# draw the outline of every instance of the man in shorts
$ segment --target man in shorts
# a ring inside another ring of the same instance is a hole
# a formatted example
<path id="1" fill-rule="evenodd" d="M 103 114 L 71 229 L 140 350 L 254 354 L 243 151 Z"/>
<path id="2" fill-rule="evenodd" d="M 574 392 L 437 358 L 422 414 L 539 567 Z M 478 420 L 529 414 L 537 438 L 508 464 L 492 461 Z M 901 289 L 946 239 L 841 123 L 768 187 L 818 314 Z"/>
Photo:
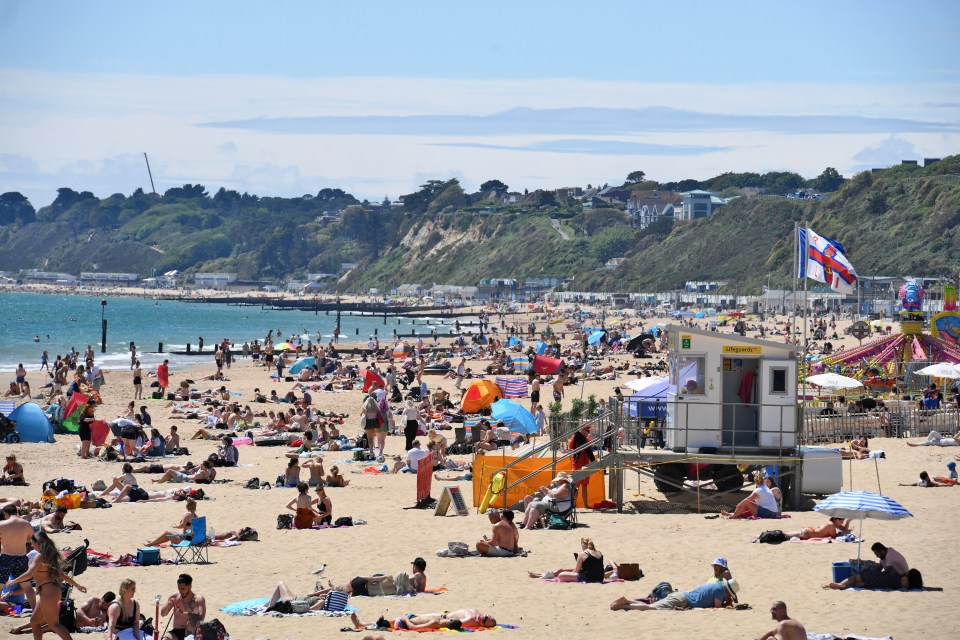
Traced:
<path id="1" fill-rule="evenodd" d="M 488 541 L 486 537 L 476 542 L 477 551 L 483 556 L 502 557 L 513 557 L 519 549 L 519 529 L 513 524 L 514 514 L 512 510 L 497 511 L 492 509 L 489 517 L 493 524 L 491 537 Z"/>
<path id="2" fill-rule="evenodd" d="M 198 624 L 205 619 L 206 609 L 204 597 L 193 592 L 192 587 L 192 577 L 188 574 L 180 574 L 177 580 L 177 593 L 171 595 L 161 610 L 161 617 L 165 617 L 174 611 L 172 626 L 164 635 L 162 640 L 184 640 L 186 636 L 195 634 Z"/>
<path id="3" fill-rule="evenodd" d="M 19 576 L 27 571 L 28 565 L 27 546 L 35 533 L 30 522 L 20 517 L 17 508 L 14 504 L 7 503 L 0 512 L 0 568 L 0 579 L 5 582 L 11 578 Z M 26 588 L 24 591 L 32 609 L 36 608 L 36 594 L 34 589 Z"/>
<path id="4" fill-rule="evenodd" d="M 660 600 L 650 604 L 640 600 L 632 600 L 622 597 L 613 602 L 610 606 L 611 610 L 672 610 L 702 608 L 721 608 L 734 605 L 737 601 L 737 594 L 740 589 L 739 583 L 734 579 L 721 582 L 709 582 L 687 592 L 675 591 Z"/>

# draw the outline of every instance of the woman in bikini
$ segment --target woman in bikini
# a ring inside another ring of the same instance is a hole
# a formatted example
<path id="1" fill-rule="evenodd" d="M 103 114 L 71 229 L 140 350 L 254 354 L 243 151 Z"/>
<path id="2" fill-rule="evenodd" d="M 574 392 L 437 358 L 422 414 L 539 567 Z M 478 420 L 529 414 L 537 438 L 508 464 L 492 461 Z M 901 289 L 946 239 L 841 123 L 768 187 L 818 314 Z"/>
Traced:
<path id="1" fill-rule="evenodd" d="M 828 523 L 820 527 L 805 527 L 797 532 L 785 533 L 786 538 L 790 539 L 795 537 L 803 540 L 823 538 L 832 538 L 850 533 L 850 520 L 845 520 L 842 518 L 834 517 L 829 519 Z"/>
<path id="2" fill-rule="evenodd" d="M 126 579 L 121 582 L 118 592 L 118 599 L 110 604 L 107 613 L 107 625 L 106 640 L 142 640 L 143 636 L 140 630 L 140 615 L 139 604 L 133 599 L 136 589 L 135 581 Z"/>
<path id="3" fill-rule="evenodd" d="M 316 510 L 318 514 L 314 520 L 315 524 L 322 525 L 328 525 L 332 523 L 332 503 L 329 497 L 325 492 L 324 484 L 317 485 L 315 490 L 318 497 L 311 502 L 316 506 Z"/>
<path id="4" fill-rule="evenodd" d="M 179 523 L 172 528 L 181 530 L 180 532 L 172 531 L 165 532 L 154 540 L 147 543 L 146 546 L 151 547 L 155 547 L 168 542 L 178 542 L 184 539 L 192 538 L 192 521 L 197 516 L 196 512 L 197 504 L 195 500 L 191 498 L 186 500 L 186 512 Z"/>
<path id="5" fill-rule="evenodd" d="M 61 597 L 61 581 L 76 587 L 83 594 L 88 590 L 75 582 L 71 576 L 65 574 L 63 567 L 63 559 L 56 546 L 46 532 L 40 531 L 34 535 L 33 540 L 39 553 L 31 559 L 26 572 L 8 581 L 5 586 L 12 587 L 32 579 L 36 582 L 37 604 L 31 617 L 30 624 L 35 638 L 40 638 L 44 632 L 42 628 L 45 623 L 48 629 L 64 640 L 68 640 L 72 637 L 65 627 L 60 624 L 58 609 Z"/>
<path id="6" fill-rule="evenodd" d="M 298 496 L 289 502 L 286 508 L 295 512 L 293 524 L 293 528 L 298 529 L 310 529 L 319 515 L 312 507 L 312 501 L 308 493 L 309 485 L 305 482 L 299 482 L 297 486 L 298 492 Z"/>

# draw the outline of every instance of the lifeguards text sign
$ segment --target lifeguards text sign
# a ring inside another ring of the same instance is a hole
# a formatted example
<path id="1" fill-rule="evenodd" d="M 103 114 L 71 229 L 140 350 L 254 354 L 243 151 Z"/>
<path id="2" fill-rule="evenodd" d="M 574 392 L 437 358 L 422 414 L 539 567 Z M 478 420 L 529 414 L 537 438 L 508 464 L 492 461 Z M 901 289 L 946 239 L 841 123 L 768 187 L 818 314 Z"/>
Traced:
<path id="1" fill-rule="evenodd" d="M 763 352 L 761 346 L 737 345 L 722 345 L 722 353 L 725 355 L 759 355 Z"/>

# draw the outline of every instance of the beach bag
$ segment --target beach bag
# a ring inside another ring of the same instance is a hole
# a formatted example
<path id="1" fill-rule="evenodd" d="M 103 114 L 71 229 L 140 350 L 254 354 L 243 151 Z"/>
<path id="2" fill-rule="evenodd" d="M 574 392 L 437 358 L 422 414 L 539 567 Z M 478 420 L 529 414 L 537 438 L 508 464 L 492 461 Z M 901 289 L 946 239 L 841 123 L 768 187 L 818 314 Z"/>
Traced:
<path id="1" fill-rule="evenodd" d="M 353 452 L 353 461 L 369 461 L 374 459 L 374 458 L 370 451 L 364 448 L 360 448 Z M 366 445 L 361 445 L 357 445 L 365 447 Z"/>
<path id="2" fill-rule="evenodd" d="M 249 480 L 244 484 L 244 488 L 249 489 L 259 489 L 261 484 L 259 477 L 254 477 Z"/>
<path id="3" fill-rule="evenodd" d="M 198 640 L 225 640 L 230 637 L 223 624 L 216 618 L 209 621 L 200 623 L 197 627 L 197 631 L 195 634 Z"/>
<path id="4" fill-rule="evenodd" d="M 68 632 L 73 633 L 77 632 L 76 617 L 76 609 L 73 599 L 65 598 L 59 603 L 59 623 L 66 628 Z"/>
<path id="5" fill-rule="evenodd" d="M 651 602 L 655 602 L 663 599 L 675 591 L 669 582 L 660 582 L 653 588 L 648 597 Z"/>
<path id="6" fill-rule="evenodd" d="M 158 391 L 156 391 L 151 393 L 151 399 L 158 400 L 162 400 L 163 396 L 162 392 Z"/>
<path id="7" fill-rule="evenodd" d="M 348 516 L 343 516 L 334 521 L 334 526 L 337 527 L 353 526 L 353 521 L 352 517 Z"/>
<path id="8" fill-rule="evenodd" d="M 758 543 L 777 544 L 784 543 L 787 539 L 784 533 L 780 530 L 769 530 L 761 533 L 757 540 Z"/>
<path id="9" fill-rule="evenodd" d="M 254 529 L 249 527 L 245 527 L 240 530 L 238 536 L 238 540 L 243 541 L 258 541 L 259 537 L 258 532 Z"/>
<path id="10" fill-rule="evenodd" d="M 555 513 L 549 513 L 546 517 L 547 528 L 555 530 L 564 530 L 569 529 L 569 522 L 561 516 Z"/>
<path id="11" fill-rule="evenodd" d="M 636 563 L 622 563 L 618 565 L 617 572 L 618 577 L 626 581 L 636 581 L 643 577 L 643 573 L 638 564 Z"/>
<path id="12" fill-rule="evenodd" d="M 461 557 L 467 556 L 469 552 L 469 545 L 464 542 L 450 541 L 452 542 L 448 542 L 448 556 Z"/>
<path id="13" fill-rule="evenodd" d="M 293 514 L 280 514 L 277 518 L 277 529 L 292 529 L 293 521 Z"/>
<path id="14" fill-rule="evenodd" d="M 305 600 L 295 600 L 290 602 L 293 615 L 294 614 L 303 614 L 307 613 L 310 609 L 310 604 Z"/>
<path id="15" fill-rule="evenodd" d="M 42 490 L 52 489 L 58 493 L 58 494 L 65 491 L 70 492 L 75 491 L 74 480 L 61 477 L 44 482 L 42 486 Z"/>

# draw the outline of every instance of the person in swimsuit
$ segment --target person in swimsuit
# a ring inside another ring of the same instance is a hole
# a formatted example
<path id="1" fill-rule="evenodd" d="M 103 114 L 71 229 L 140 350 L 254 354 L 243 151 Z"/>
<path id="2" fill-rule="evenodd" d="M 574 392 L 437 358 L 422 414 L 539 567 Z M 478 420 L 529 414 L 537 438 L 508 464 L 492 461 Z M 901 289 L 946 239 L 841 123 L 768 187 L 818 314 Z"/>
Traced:
<path id="1" fill-rule="evenodd" d="M 108 628 L 105 636 L 106 640 L 142 640 L 142 634 L 140 630 L 140 615 L 139 604 L 133 599 L 136 589 L 136 582 L 125 578 L 118 589 L 119 599 L 110 604 L 107 613 Z"/>
<path id="2" fill-rule="evenodd" d="M 135 392 L 135 396 L 134 400 L 143 400 L 142 375 L 142 371 L 140 361 L 136 360 L 134 364 L 133 373 L 133 384 Z"/>
<path id="3" fill-rule="evenodd" d="M 316 505 L 316 510 L 318 514 L 314 519 L 314 523 L 320 525 L 328 525 L 332 523 L 332 504 L 329 497 L 325 492 L 324 485 L 320 484 L 315 487 L 317 498 L 312 501 L 312 505 Z"/>
<path id="4" fill-rule="evenodd" d="M 312 507 L 312 502 L 308 493 L 309 487 L 308 483 L 300 481 L 297 485 L 298 493 L 297 497 L 292 500 L 287 504 L 286 508 L 295 512 L 293 524 L 293 528 L 298 529 L 308 529 L 312 527 L 316 519 L 321 516 Z"/>
<path id="5" fill-rule="evenodd" d="M 36 582 L 37 605 L 34 609 L 30 621 L 31 628 L 35 638 L 40 638 L 43 632 L 42 627 L 46 624 L 48 629 L 64 640 L 68 640 L 72 637 L 65 627 L 60 624 L 58 610 L 61 597 L 61 581 L 71 585 L 86 594 L 86 588 L 76 583 L 72 577 L 63 572 L 63 558 L 51 538 L 45 532 L 41 531 L 34 535 L 33 540 L 38 552 L 30 561 L 26 572 L 7 581 L 5 586 L 12 587 L 32 579 Z"/>
<path id="6" fill-rule="evenodd" d="M 161 609 L 160 617 L 165 617 L 173 611 L 174 615 L 171 629 L 163 635 L 162 640 L 184 640 L 187 635 L 193 635 L 197 629 L 197 625 L 205 619 L 206 611 L 205 597 L 192 592 L 192 577 L 188 574 L 180 574 L 177 581 L 177 593 L 170 596 L 165 604 Z"/>
<path id="7" fill-rule="evenodd" d="M 577 562 L 575 567 L 571 569 L 558 569 L 552 572 L 527 572 L 531 578 L 546 579 L 553 579 L 563 582 L 599 583 L 603 581 L 605 572 L 602 554 L 596 550 L 594 543 L 590 538 L 581 538 L 582 551 L 577 556 Z"/>
<path id="8" fill-rule="evenodd" d="M 96 420 L 95 411 L 96 399 L 90 398 L 84 407 L 78 421 L 78 433 L 81 443 L 81 447 L 79 455 L 83 459 L 91 458 L 90 450 L 92 435 L 91 425 Z"/>
<path id="9" fill-rule="evenodd" d="M 192 539 L 192 533 L 191 524 L 196 515 L 197 502 L 192 498 L 185 501 L 186 512 L 179 523 L 173 526 L 181 532 L 170 531 L 165 532 L 154 540 L 146 543 L 147 547 L 155 547 L 168 542 L 178 542 L 185 539 Z"/>
<path id="10" fill-rule="evenodd" d="M 850 533 L 850 520 L 836 517 L 832 517 L 827 524 L 820 527 L 805 527 L 797 532 L 787 532 L 784 534 L 788 540 L 795 537 L 803 540 L 821 538 L 832 538 Z"/>
<path id="11" fill-rule="evenodd" d="M 291 458 L 284 472 L 284 486 L 289 488 L 298 487 L 300 483 L 300 475 L 301 469 L 298 458 Z"/>

